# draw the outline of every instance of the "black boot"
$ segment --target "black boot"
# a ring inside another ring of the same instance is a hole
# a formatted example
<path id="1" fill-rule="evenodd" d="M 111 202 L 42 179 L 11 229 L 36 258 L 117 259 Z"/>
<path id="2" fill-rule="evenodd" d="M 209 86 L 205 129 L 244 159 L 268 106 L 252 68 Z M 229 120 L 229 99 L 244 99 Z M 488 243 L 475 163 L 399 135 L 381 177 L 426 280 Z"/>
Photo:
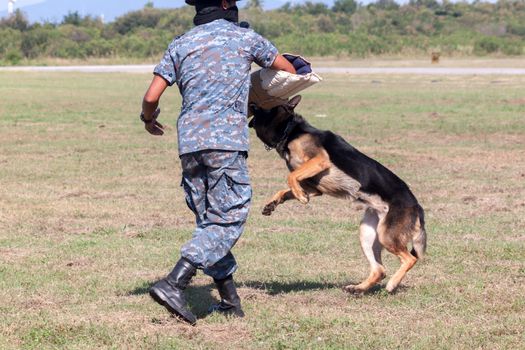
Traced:
<path id="1" fill-rule="evenodd" d="M 235 285 L 231 275 L 225 279 L 221 280 L 213 279 L 216 285 L 219 292 L 221 298 L 221 302 L 217 304 L 211 306 L 209 312 L 218 312 L 222 314 L 229 315 L 233 315 L 241 318 L 245 315 L 241 307 L 240 299 L 237 293 Z"/>
<path id="2" fill-rule="evenodd" d="M 184 292 L 184 290 L 190 282 L 192 278 L 196 273 L 196 269 L 188 260 L 181 258 L 177 263 L 171 273 L 166 278 L 159 281 L 151 287 L 149 294 L 155 301 L 166 308 L 170 312 L 176 315 L 192 325 L 196 325 L 196 317 L 188 310 Z"/>

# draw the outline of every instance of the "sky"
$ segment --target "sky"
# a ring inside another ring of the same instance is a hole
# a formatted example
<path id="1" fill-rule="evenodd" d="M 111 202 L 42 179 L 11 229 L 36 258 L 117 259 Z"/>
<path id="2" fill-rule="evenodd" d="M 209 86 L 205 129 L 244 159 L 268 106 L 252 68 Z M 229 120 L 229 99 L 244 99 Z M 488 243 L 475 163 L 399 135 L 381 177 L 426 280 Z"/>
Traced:
<path id="1" fill-rule="evenodd" d="M 15 4 L 15 9 L 19 8 L 26 14 L 31 22 L 42 21 L 60 22 L 66 13 L 77 11 L 83 15 L 104 16 L 105 21 L 112 21 L 117 17 L 127 12 L 139 9 L 143 7 L 147 0 L 17 0 Z M 160 8 L 172 8 L 186 6 L 184 0 L 153 0 L 154 6 Z M 288 0 L 267 0 L 263 2 L 265 9 L 270 9 L 282 6 Z M 0 0 L 0 17 L 6 16 L 8 0 Z M 322 2 L 332 6 L 334 0 L 314 0 L 314 2 Z M 300 0 L 290 1 L 292 3 L 300 3 L 305 2 Z M 239 2 L 240 7 L 242 8 L 244 0 Z"/>

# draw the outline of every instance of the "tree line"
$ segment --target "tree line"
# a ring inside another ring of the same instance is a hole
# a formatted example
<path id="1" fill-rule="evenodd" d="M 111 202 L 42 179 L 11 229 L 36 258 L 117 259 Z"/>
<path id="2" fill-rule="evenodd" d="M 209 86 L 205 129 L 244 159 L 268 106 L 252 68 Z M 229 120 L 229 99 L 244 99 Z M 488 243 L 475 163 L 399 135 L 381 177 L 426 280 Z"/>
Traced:
<path id="1" fill-rule="evenodd" d="M 331 7 L 324 4 L 308 1 L 301 5 L 288 3 L 276 10 L 266 11 L 262 9 L 262 1 L 251 0 L 241 12 L 241 19 L 250 23 L 253 29 L 274 42 L 281 50 L 311 56 L 323 56 L 330 55 L 360 57 L 387 55 L 412 56 L 438 52 L 447 56 L 525 55 L 525 0 L 500 0 L 495 3 L 476 1 L 471 3 L 428 0 L 411 0 L 402 6 L 391 0 L 379 0 L 364 6 L 353 0 L 337 0 Z M 65 16 L 60 23 L 30 23 L 22 11 L 17 11 L 9 17 L 0 20 L 0 64 L 16 64 L 25 59 L 29 60 L 48 57 L 70 59 L 126 57 L 145 60 L 159 57 L 172 39 L 193 27 L 194 8 L 187 6 L 176 9 L 157 9 L 149 1 L 143 9 L 127 13 L 109 24 L 91 16 L 82 16 L 76 11 Z"/>

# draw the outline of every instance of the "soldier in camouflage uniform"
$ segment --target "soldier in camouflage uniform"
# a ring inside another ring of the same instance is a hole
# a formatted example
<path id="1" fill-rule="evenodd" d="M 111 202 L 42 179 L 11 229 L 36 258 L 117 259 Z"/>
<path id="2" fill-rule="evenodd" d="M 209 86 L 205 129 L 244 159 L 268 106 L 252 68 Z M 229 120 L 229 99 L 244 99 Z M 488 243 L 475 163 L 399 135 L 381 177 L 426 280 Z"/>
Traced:
<path id="1" fill-rule="evenodd" d="M 185 192 L 187 204 L 196 216 L 196 228 L 191 239 L 181 248 L 181 257 L 170 274 L 151 287 L 150 294 L 156 301 L 187 322 L 195 325 L 197 318 L 188 310 L 184 290 L 199 268 L 214 279 L 222 300 L 210 310 L 240 316 L 244 316 L 232 276 L 238 267 L 231 250 L 241 235 L 247 218 L 252 194 L 246 161 L 248 149 L 247 105 L 250 82 L 250 72 L 252 61 L 263 67 L 285 70 L 295 74 L 293 66 L 281 56 L 271 43 L 253 31 L 239 26 L 236 1 L 220 0 L 186 0 L 187 3 L 196 7 L 195 28 L 174 40 L 169 46 L 159 65 L 155 68 L 153 80 L 144 98 L 141 117 L 147 131 L 154 135 L 162 135 L 165 129 L 157 120 L 159 99 L 167 87 L 176 83 L 183 98 L 181 112 L 177 123 L 179 151 L 183 175 L 182 184 Z"/>

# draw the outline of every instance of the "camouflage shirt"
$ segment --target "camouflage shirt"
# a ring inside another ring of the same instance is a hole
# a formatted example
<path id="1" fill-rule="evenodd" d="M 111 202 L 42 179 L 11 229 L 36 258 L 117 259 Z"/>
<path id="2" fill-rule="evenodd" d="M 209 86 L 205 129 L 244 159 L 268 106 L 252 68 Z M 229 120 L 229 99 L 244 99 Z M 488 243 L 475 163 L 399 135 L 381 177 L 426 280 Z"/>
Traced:
<path id="1" fill-rule="evenodd" d="M 185 34 L 175 39 L 169 46 L 160 64 L 156 66 L 154 73 L 165 79 L 170 85 L 177 84 L 183 99 L 180 115 L 177 124 L 178 133 L 179 155 L 208 149 L 239 151 L 248 151 L 247 103 L 250 85 L 250 75 L 251 63 L 254 62 L 263 67 L 268 67 L 272 65 L 278 53 L 277 49 L 267 40 L 250 29 L 242 28 L 233 23 L 220 19 L 209 23 L 197 26 Z"/>

